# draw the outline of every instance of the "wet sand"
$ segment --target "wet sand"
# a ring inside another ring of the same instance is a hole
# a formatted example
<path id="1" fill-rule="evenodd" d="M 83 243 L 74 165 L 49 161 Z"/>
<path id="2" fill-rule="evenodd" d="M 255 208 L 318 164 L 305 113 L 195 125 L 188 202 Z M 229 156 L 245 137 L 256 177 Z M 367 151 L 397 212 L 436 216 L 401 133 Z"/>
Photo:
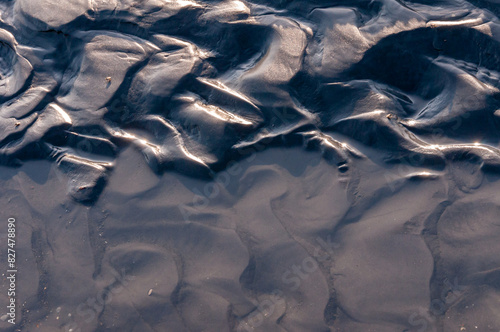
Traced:
<path id="1" fill-rule="evenodd" d="M 254 1 L 86 1 L 19 0 L 0 2 L 0 197 L 1 239 L 0 331 L 500 331 L 498 186 L 500 164 L 499 135 L 499 6 L 493 1 Z M 16 219 L 16 324 L 11 324 L 7 315 L 10 283 L 7 263 L 9 218 Z"/>

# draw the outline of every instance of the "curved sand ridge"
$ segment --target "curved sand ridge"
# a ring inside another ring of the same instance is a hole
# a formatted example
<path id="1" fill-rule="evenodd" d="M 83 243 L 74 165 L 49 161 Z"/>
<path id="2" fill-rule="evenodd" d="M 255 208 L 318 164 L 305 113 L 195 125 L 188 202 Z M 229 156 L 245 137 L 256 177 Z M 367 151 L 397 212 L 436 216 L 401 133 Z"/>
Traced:
<path id="1" fill-rule="evenodd" d="M 251 146 L 263 139 L 278 139 L 334 151 L 330 155 L 341 155 L 339 166 L 348 163 L 350 148 L 327 141 L 351 140 L 380 149 L 386 159 L 394 160 L 417 155 L 430 166 L 443 163 L 450 151 L 469 151 L 494 169 L 499 162 L 496 148 L 479 149 L 462 143 L 479 141 L 496 142 L 498 79 L 496 55 L 499 47 L 495 38 L 496 18 L 490 12 L 475 8 L 450 8 L 450 13 L 437 13 L 423 5 L 407 6 L 393 3 L 359 4 L 359 9 L 333 5 L 316 9 L 314 4 L 291 3 L 285 7 L 229 1 L 224 2 L 158 1 L 137 2 L 71 1 L 61 11 L 56 1 L 19 1 L 4 5 L 7 14 L 2 32 L 2 129 L 1 152 L 4 164 L 15 164 L 34 157 L 54 159 L 71 178 L 77 172 L 78 182 L 70 186 L 71 193 L 77 200 L 92 201 L 97 197 L 116 158 L 125 145 L 133 145 L 140 149 L 156 173 L 172 168 L 189 175 L 204 176 L 224 169 L 227 162 L 241 157 L 240 148 Z"/>
<path id="2" fill-rule="evenodd" d="M 189 331 L 414 331 L 499 330 L 498 308 L 498 172 L 500 168 L 499 128 L 499 10 L 494 1 L 202 1 L 70 0 L 62 4 L 54 0 L 19 0 L 0 3 L 0 147 L 3 193 L 1 201 L 20 221 L 20 254 L 23 273 L 19 325 L 30 331 Z"/>

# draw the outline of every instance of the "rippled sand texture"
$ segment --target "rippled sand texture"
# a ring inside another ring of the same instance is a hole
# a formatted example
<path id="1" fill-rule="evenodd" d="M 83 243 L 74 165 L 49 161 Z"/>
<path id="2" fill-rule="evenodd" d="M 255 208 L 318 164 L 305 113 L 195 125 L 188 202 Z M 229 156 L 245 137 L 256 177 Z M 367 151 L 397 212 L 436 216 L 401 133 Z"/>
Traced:
<path id="1" fill-rule="evenodd" d="M 500 6 L 495 0 L 445 1 L 243 1 L 137 0 L 0 0 L 0 209 L 3 220 L 14 215 L 18 221 L 18 326 L 0 320 L 0 328 L 27 331 L 500 331 L 500 204 L 498 174 L 500 170 L 499 130 L 500 116 Z M 4 278 L 0 298 L 7 303 L 7 283 Z M 6 226 L 0 234 L 6 240 Z"/>

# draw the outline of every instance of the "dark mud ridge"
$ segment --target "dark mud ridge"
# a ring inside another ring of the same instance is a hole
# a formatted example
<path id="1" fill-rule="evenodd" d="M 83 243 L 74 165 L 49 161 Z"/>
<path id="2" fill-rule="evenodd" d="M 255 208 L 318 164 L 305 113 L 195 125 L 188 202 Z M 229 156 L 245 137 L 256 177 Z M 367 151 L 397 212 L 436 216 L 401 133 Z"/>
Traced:
<path id="1" fill-rule="evenodd" d="M 500 2 L 492 0 L 451 1 L 355 0 L 322 1 L 68 0 L 5 0 L 0 2 L 0 189 L 2 216 L 18 219 L 20 290 L 17 323 L 14 327 L 2 316 L 0 327 L 6 331 L 212 331 L 500 331 L 500 200 L 498 193 L 500 165 Z"/>

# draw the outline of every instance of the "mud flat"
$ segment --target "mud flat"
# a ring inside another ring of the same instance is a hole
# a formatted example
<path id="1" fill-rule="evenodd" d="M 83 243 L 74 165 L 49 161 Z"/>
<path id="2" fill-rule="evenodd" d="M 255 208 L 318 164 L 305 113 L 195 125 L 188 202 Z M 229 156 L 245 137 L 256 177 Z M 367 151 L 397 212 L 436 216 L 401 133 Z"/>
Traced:
<path id="1" fill-rule="evenodd" d="M 499 181 L 500 52 L 499 7 L 494 1 L 237 1 L 89 1 L 18 0 L 0 2 L 0 221 L 0 248 L 2 281 L 0 289 L 0 330 L 12 331 L 499 331 Z M 16 317 L 13 325 L 7 314 L 14 295 L 9 292 L 9 218 L 15 218 Z"/>

